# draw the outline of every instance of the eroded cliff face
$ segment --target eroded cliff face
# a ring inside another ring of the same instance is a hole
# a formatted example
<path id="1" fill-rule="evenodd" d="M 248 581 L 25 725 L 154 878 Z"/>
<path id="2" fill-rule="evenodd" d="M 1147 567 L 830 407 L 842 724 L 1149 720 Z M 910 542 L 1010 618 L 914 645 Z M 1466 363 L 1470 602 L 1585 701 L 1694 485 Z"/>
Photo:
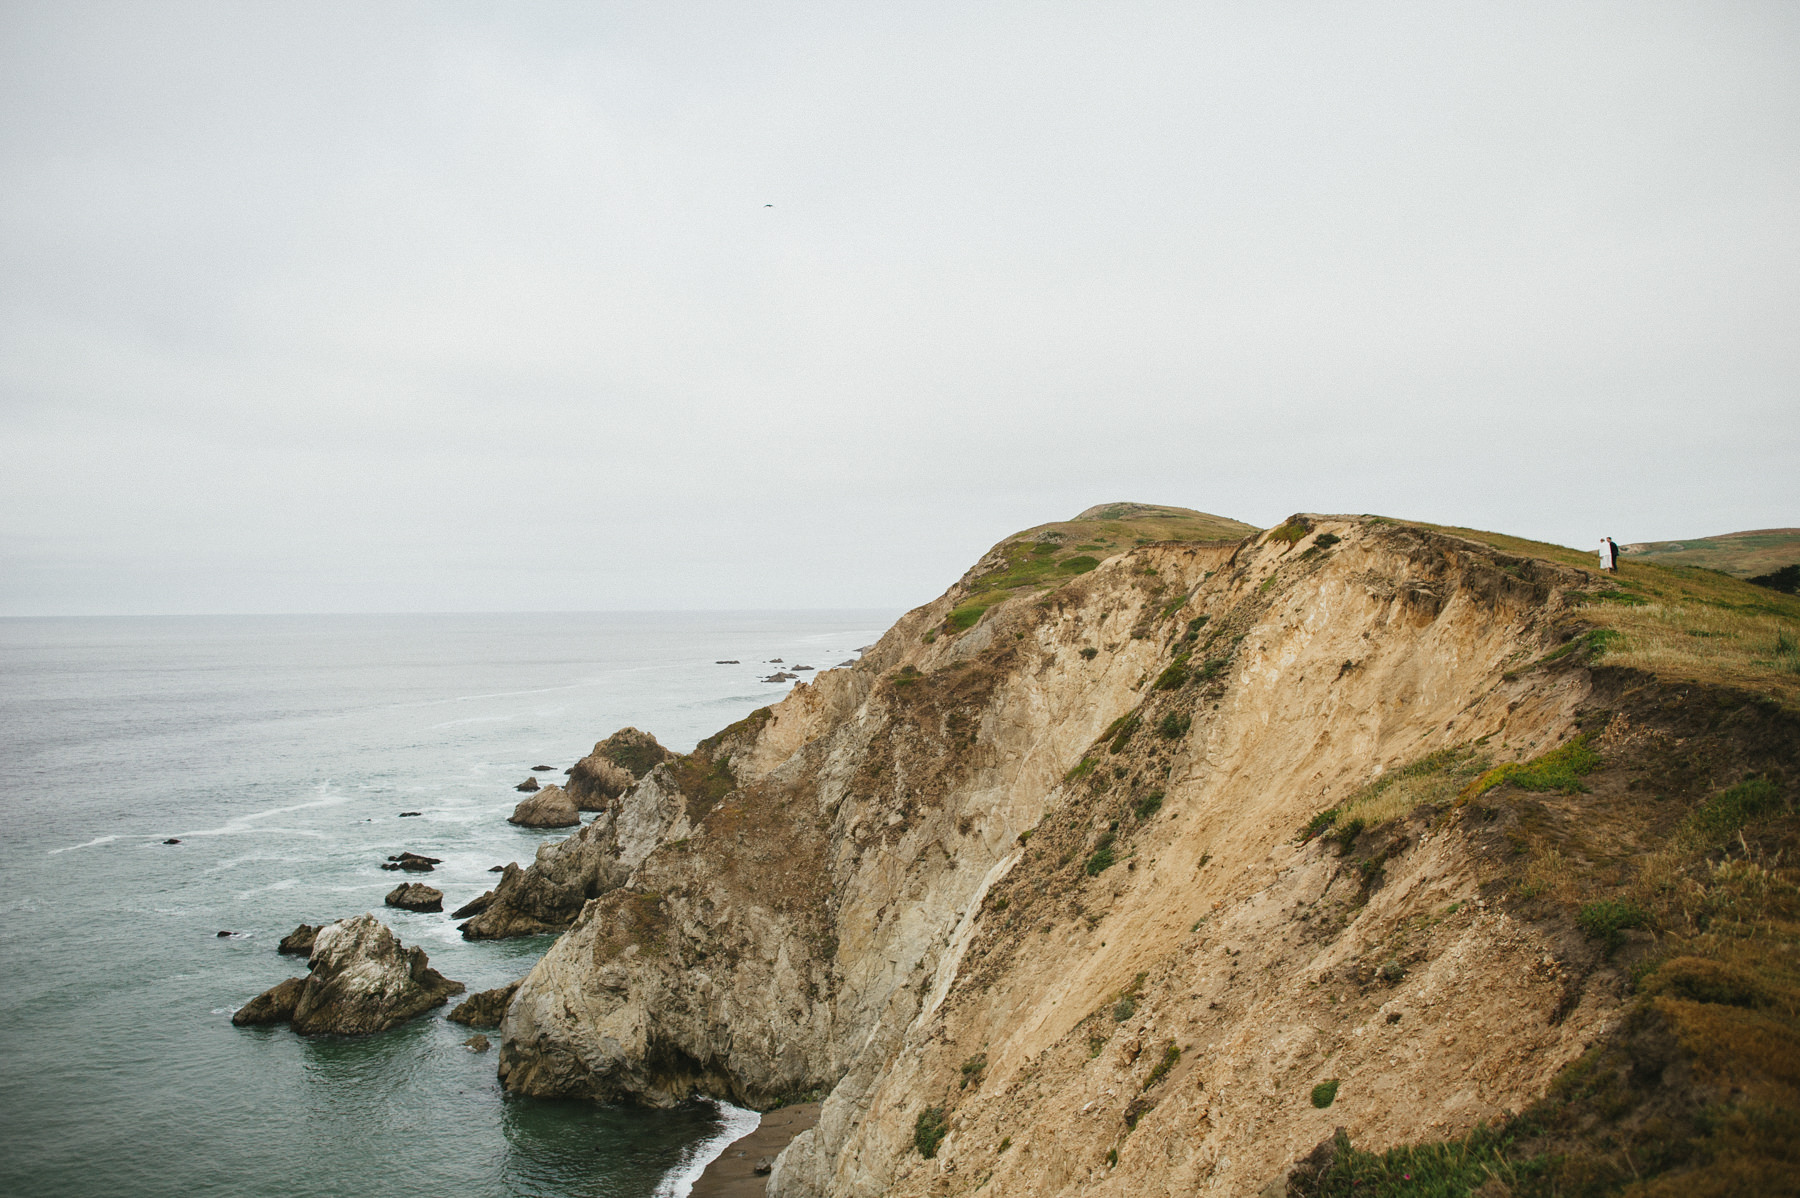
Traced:
<path id="1" fill-rule="evenodd" d="M 1387 821 L 1373 841 L 1297 837 L 1309 819 L 1391 771 L 1454 745 L 1501 762 L 1540 753 L 1572 733 L 1592 684 L 1583 668 L 1515 670 L 1550 648 L 1583 574 L 1383 521 L 1311 516 L 1238 544 L 1144 544 L 1055 589 L 1010 598 L 958 633 L 950 618 L 991 563 L 901 621 L 853 668 L 832 671 L 639 784 L 642 828 L 623 826 L 635 790 L 602 834 L 631 853 L 519 988 L 502 1027 L 501 1078 L 511 1091 L 669 1103 L 697 1090 L 756 1106 L 827 1090 L 822 1119 L 779 1159 L 769 1190 L 779 1196 L 992 1192 L 1254 1193 L 1339 1124 L 1372 1146 L 1457 1130 L 1528 1101 L 1608 1023 L 1618 992 L 1549 933 L 1482 901 L 1484 848 L 1461 822 L 1424 815 Z M 943 1137 L 928 1160 L 914 1146 L 922 1112 L 941 1111 Z M 1308 1101 L 1311 1086 L 1335 1077 L 1341 1086 L 1329 1110 Z"/>

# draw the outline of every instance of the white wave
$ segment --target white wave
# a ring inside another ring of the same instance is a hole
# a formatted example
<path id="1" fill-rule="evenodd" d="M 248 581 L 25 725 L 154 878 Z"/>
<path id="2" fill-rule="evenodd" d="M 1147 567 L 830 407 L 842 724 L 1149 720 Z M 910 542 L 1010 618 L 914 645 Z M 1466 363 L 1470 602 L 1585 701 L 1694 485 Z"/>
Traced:
<path id="1" fill-rule="evenodd" d="M 55 855 L 84 848 L 97 846 L 113 842 L 119 839 L 115 834 L 99 837 L 84 843 L 48 851 L 48 855 Z"/>
<path id="2" fill-rule="evenodd" d="M 220 827 L 180 833 L 181 838 L 228 835 L 251 831 L 267 832 L 275 829 L 253 829 L 248 826 L 251 822 L 286 813 L 341 805 L 353 801 L 354 796 L 329 792 L 329 782 L 317 787 L 321 797 L 310 801 L 278 807 L 230 818 Z M 323 838 L 323 833 L 298 829 L 279 829 L 288 834 Z"/>
<path id="3" fill-rule="evenodd" d="M 662 1180 L 654 1193 L 655 1198 L 686 1198 L 708 1165 L 721 1156 L 730 1145 L 758 1128 L 762 1118 L 759 1113 L 722 1102 L 714 1101 L 723 1122 L 720 1130 L 713 1137 L 689 1148 L 681 1161 Z"/>
<path id="4" fill-rule="evenodd" d="M 263 893 L 286 890 L 300 885 L 299 879 L 287 878 L 263 886 L 240 892 L 235 896 L 240 900 L 246 899 L 254 895 Z"/>

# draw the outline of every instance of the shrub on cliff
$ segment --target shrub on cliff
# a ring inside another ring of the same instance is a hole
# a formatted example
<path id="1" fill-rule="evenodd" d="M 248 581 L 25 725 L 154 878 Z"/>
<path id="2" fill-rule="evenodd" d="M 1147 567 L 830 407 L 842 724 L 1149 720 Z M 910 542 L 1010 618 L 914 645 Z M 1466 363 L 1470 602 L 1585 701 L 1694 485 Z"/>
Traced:
<path id="1" fill-rule="evenodd" d="M 942 1106 L 931 1106 L 923 1109 L 916 1118 L 913 1139 L 914 1146 L 923 1158 L 930 1159 L 935 1157 L 938 1147 L 949 1130 Z"/>

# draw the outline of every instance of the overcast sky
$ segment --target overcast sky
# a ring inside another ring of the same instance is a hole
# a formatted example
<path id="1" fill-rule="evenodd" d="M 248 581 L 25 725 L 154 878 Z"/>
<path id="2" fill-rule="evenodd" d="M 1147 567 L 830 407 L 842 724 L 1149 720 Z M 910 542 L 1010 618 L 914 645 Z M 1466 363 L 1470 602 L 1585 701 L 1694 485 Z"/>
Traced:
<path id="1" fill-rule="evenodd" d="M 1181 504 L 1267 526 L 1296 511 L 1374 512 L 1495 529 L 1582 546 L 1800 523 L 1800 4 L 1692 4 L 906 3 L 28 3 L 0 1 L 0 614 L 904 606 L 932 598 L 1000 536 L 1111 499 Z"/>

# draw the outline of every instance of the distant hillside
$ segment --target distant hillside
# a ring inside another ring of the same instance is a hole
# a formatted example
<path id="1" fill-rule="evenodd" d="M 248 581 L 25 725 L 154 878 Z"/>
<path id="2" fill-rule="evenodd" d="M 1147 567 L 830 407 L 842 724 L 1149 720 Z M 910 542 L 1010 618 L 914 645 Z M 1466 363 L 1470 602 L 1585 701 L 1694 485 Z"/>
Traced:
<path id="1" fill-rule="evenodd" d="M 1763 576 L 1789 564 L 1800 563 L 1800 528 L 1778 528 L 1737 532 L 1704 538 L 1627 544 L 1622 547 L 1630 560 L 1711 568 L 1739 577 Z"/>

